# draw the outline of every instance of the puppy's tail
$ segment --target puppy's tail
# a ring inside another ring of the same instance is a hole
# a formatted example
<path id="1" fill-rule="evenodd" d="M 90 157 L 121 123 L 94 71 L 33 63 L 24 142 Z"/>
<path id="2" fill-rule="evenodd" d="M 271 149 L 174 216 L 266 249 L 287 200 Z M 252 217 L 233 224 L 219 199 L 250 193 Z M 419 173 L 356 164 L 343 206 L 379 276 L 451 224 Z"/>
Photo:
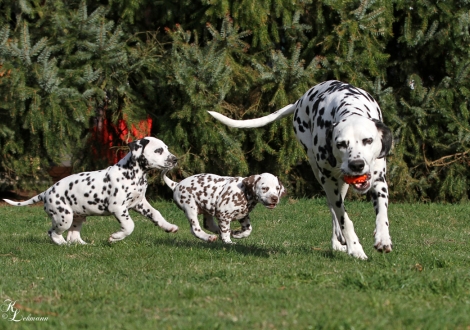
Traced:
<path id="1" fill-rule="evenodd" d="M 167 175 L 166 175 L 169 170 L 166 170 L 162 172 L 162 176 L 164 181 L 169 188 L 173 190 L 174 190 L 177 184 L 177 183 L 173 181 L 169 178 L 168 179 Z"/>
<path id="2" fill-rule="evenodd" d="M 216 119 L 220 121 L 224 124 L 231 127 L 240 128 L 252 128 L 261 127 L 266 125 L 274 121 L 285 117 L 293 113 L 296 108 L 296 104 L 290 104 L 275 112 L 263 117 L 253 119 L 245 120 L 235 120 L 227 117 L 219 113 L 211 111 L 207 112 Z"/>
<path id="3" fill-rule="evenodd" d="M 44 196 L 45 192 L 43 192 L 39 194 L 26 201 L 20 202 L 13 201 L 8 199 L 2 199 L 6 202 L 12 205 L 17 206 L 24 206 L 34 204 L 44 200 Z"/>

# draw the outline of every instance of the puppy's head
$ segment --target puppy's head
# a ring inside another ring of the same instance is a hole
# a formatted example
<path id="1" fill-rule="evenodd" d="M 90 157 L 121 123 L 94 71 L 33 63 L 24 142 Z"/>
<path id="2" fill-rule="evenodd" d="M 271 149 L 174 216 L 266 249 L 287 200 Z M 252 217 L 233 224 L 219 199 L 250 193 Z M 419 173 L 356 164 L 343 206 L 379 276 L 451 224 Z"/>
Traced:
<path id="1" fill-rule="evenodd" d="M 355 190 L 361 193 L 367 192 L 371 186 L 371 170 L 374 166 L 377 159 L 380 159 L 388 155 L 392 146 L 392 134 L 389 128 L 380 121 L 359 116 L 351 116 L 347 120 L 334 124 L 328 128 L 326 136 L 326 149 L 328 153 L 328 161 L 332 167 L 338 167 L 344 176 L 355 178 L 361 177 L 366 178 L 352 185 Z"/>
<path id="2" fill-rule="evenodd" d="M 143 170 L 157 169 L 161 170 L 173 168 L 177 163 L 177 158 L 169 152 L 167 145 L 157 138 L 151 137 L 147 137 L 132 142 L 128 144 L 132 156 Z"/>
<path id="3" fill-rule="evenodd" d="M 246 191 L 252 195 L 256 201 L 271 209 L 275 208 L 279 202 L 281 197 L 285 195 L 286 191 L 284 187 L 277 177 L 269 173 L 265 173 L 258 175 L 253 175 L 246 178 L 243 181 Z"/>

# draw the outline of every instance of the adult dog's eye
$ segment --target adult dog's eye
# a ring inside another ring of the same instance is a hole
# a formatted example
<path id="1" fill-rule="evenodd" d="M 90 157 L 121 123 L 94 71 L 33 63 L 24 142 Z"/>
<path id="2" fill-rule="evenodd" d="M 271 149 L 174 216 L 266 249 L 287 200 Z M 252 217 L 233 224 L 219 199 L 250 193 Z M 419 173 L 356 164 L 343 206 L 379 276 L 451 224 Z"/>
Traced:
<path id="1" fill-rule="evenodd" d="M 364 145 L 372 144 L 373 140 L 372 138 L 365 138 L 367 139 L 363 139 L 362 141 Z"/>
<path id="2" fill-rule="evenodd" d="M 342 141 L 342 142 L 337 143 L 337 145 L 336 145 L 338 149 L 348 148 L 347 147 L 347 143 L 346 141 Z"/>

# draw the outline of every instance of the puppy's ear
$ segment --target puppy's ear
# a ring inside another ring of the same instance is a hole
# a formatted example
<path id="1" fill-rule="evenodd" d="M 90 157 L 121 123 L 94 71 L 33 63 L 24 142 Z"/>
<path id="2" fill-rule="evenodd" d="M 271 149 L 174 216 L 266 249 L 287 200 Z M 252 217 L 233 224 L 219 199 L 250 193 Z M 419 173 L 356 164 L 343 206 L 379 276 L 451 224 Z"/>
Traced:
<path id="1" fill-rule="evenodd" d="M 337 123 L 332 123 L 331 125 L 327 127 L 326 131 L 326 135 L 325 148 L 327 152 L 327 159 L 329 163 L 332 167 L 336 167 L 336 160 L 333 153 L 333 145 L 334 141 L 332 141 L 333 139 L 333 133 L 334 129 L 337 125 Z"/>
<path id="2" fill-rule="evenodd" d="M 143 139 L 137 140 L 129 143 L 128 145 L 130 149 L 130 151 L 134 153 L 141 148 L 142 148 L 142 153 L 146 146 L 150 141 L 144 138 Z"/>
<path id="3" fill-rule="evenodd" d="M 144 138 L 143 138 L 139 140 L 140 144 L 141 145 L 144 150 L 145 148 L 150 141 L 148 139 Z"/>
<path id="4" fill-rule="evenodd" d="M 262 178 L 258 175 L 250 175 L 252 176 L 247 177 L 242 180 L 242 182 L 245 187 L 245 192 L 251 194 L 251 195 L 255 195 L 255 187 L 256 183 Z"/>
<path id="5" fill-rule="evenodd" d="M 137 140 L 135 141 L 133 141 L 129 143 L 128 142 L 128 146 L 131 152 L 134 151 L 138 150 L 140 147 L 141 146 L 137 143 L 140 141 Z"/>
<path id="6" fill-rule="evenodd" d="M 285 187 L 283 185 L 279 179 L 280 178 L 276 178 L 278 179 L 278 182 L 281 188 L 280 190 L 280 194 L 279 196 L 280 198 L 284 197 L 287 193 L 287 191 Z"/>
<path id="7" fill-rule="evenodd" d="M 378 158 L 382 158 L 388 155 L 390 151 L 392 146 L 392 142 L 393 138 L 391 130 L 382 122 L 376 119 L 373 119 L 378 131 L 382 134 L 381 140 L 382 146 L 382 148 Z"/>

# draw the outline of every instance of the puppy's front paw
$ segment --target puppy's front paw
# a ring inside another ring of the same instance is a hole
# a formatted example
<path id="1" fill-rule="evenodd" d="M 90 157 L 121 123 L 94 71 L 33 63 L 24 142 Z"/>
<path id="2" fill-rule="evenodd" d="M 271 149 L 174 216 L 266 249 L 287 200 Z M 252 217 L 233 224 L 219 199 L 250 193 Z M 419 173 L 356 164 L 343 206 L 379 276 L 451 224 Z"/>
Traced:
<path id="1" fill-rule="evenodd" d="M 208 239 L 207 238 L 207 242 L 213 242 L 217 240 L 219 238 L 215 235 L 210 235 Z"/>

